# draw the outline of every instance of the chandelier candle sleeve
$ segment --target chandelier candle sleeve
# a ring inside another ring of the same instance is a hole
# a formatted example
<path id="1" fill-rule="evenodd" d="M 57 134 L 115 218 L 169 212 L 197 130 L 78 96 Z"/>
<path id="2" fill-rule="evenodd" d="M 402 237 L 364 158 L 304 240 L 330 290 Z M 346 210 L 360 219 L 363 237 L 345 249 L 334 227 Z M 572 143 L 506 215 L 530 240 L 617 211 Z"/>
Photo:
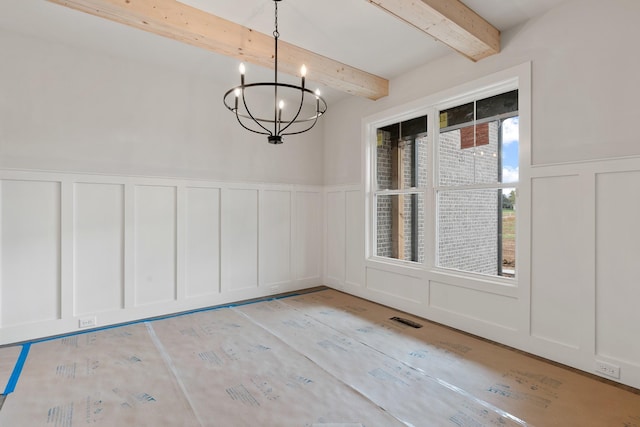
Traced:
<path id="1" fill-rule="evenodd" d="M 224 106 L 234 114 L 239 124 L 245 129 L 258 134 L 267 135 L 269 144 L 282 144 L 284 135 L 291 135 L 300 134 L 308 131 L 314 127 L 318 120 L 327 110 L 326 101 L 321 97 L 319 89 L 314 92 L 306 88 L 307 67 L 303 64 L 300 69 L 300 86 L 287 83 L 279 82 L 278 73 L 278 40 L 280 34 L 278 28 L 278 3 L 282 0 L 273 0 L 275 7 L 275 28 L 273 32 L 274 42 L 274 80 L 270 82 L 245 83 L 246 68 L 244 63 L 239 64 L 240 80 L 240 85 L 230 89 L 223 95 Z M 285 102 L 294 107 L 284 109 Z M 269 88 L 271 92 L 272 100 L 268 102 Z"/>

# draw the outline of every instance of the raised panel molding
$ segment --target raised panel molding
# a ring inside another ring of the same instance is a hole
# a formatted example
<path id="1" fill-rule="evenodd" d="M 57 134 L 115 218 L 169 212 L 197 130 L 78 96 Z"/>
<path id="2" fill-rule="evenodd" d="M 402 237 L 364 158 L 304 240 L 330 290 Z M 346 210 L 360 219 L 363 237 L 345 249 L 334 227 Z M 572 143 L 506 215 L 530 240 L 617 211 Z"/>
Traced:
<path id="1" fill-rule="evenodd" d="M 1 180 L 1 219 L 0 238 L 1 262 L 0 325 L 4 327 L 15 326 L 39 322 L 53 321 L 61 317 L 60 240 L 61 216 L 60 212 L 61 182 L 41 180 Z"/>
<path id="2" fill-rule="evenodd" d="M 326 228 L 327 226 L 325 255 L 326 261 L 326 278 L 327 284 L 337 286 L 342 286 L 345 280 L 346 256 L 345 246 L 346 232 L 346 223 L 345 218 L 346 214 L 345 191 L 331 191 L 326 193 Z"/>
<path id="3" fill-rule="evenodd" d="M 421 278 L 405 275 L 400 275 L 382 269 L 366 268 L 366 286 L 369 290 L 390 296 L 397 300 L 421 306 L 426 302 L 428 295 L 427 287 L 425 285 L 425 281 Z"/>
<path id="4" fill-rule="evenodd" d="M 637 304 L 640 299 L 640 286 L 638 286 L 638 261 L 640 257 L 640 200 L 637 193 L 640 186 L 640 171 L 622 171 L 613 173 L 596 174 L 596 239 L 598 243 L 596 254 L 596 354 L 608 358 L 633 365 L 640 371 L 640 340 L 638 336 L 640 321 L 640 311 Z"/>
<path id="5" fill-rule="evenodd" d="M 574 279 L 581 277 L 585 256 L 582 249 L 588 247 L 588 239 L 594 237 L 584 233 L 583 207 L 566 196 L 570 194 L 578 194 L 581 190 L 581 179 L 577 174 L 568 176 L 533 178 L 532 183 L 532 204 L 535 208 L 532 214 L 531 314 L 531 334 L 535 337 L 576 349 L 580 347 L 581 329 L 584 322 L 580 308 L 583 304 L 574 304 L 580 300 L 581 290 L 585 282 Z"/>
<path id="6" fill-rule="evenodd" d="M 176 187 L 143 185 L 135 187 L 135 305 L 144 305 L 171 301 L 176 298 L 176 214 L 177 192 Z"/>
<path id="7" fill-rule="evenodd" d="M 80 315 L 122 309 L 124 305 L 124 186 L 119 184 L 77 183 L 74 185 L 73 270 L 73 278 L 75 293 L 74 315 Z"/>
<path id="8" fill-rule="evenodd" d="M 186 298 L 194 298 L 221 293 L 220 283 L 220 188 L 188 187 L 184 190 L 186 194 L 185 231 L 185 276 Z"/>
<path id="9" fill-rule="evenodd" d="M 295 228 L 295 250 L 294 264 L 296 272 L 296 279 L 301 280 L 307 283 L 321 282 L 321 271 L 323 248 L 322 232 L 323 230 L 323 211 L 322 194 L 319 189 L 318 191 L 299 191 L 296 193 Z"/>
<path id="10" fill-rule="evenodd" d="M 222 196 L 222 261 L 221 265 L 222 277 L 222 292 L 232 292 L 250 289 L 258 287 L 258 189 L 223 189 Z"/>
<path id="11" fill-rule="evenodd" d="M 474 323 L 483 323 L 487 325 L 514 331 L 518 309 L 517 298 L 493 294 L 463 287 L 456 286 L 431 280 L 429 288 L 429 299 L 431 308 L 458 316 L 457 322 L 461 318 L 470 320 Z M 477 324 L 470 328 L 476 333 L 480 329 Z"/>
<path id="12" fill-rule="evenodd" d="M 365 217 L 363 195 L 361 189 L 345 191 L 346 227 L 346 238 L 345 285 L 363 287 L 365 281 L 364 277 L 365 273 L 364 265 L 365 253 L 365 227 L 363 218 Z"/>
<path id="13" fill-rule="evenodd" d="M 269 287 L 279 291 L 281 286 L 285 286 L 290 284 L 292 277 L 291 255 L 292 241 L 292 192 L 287 190 L 265 190 L 261 192 L 260 211 L 260 262 L 261 286 Z"/>

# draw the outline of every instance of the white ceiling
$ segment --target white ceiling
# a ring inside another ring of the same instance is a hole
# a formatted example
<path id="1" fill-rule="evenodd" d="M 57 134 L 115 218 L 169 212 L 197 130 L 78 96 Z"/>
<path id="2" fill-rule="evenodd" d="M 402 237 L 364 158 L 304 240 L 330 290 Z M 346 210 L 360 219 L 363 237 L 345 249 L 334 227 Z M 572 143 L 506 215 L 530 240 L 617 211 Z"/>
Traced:
<path id="1" fill-rule="evenodd" d="M 278 3 L 280 39 L 385 78 L 392 78 L 450 52 L 449 48 L 386 13 L 366 0 L 285 0 Z M 209 76 L 231 86 L 237 84 L 237 60 L 225 57 L 171 40 L 99 18 L 42 0 L 0 0 L 0 28 L 109 54 L 137 59 L 155 64 Z M 273 33 L 274 2 L 270 0 L 180 0 L 184 3 L 267 34 Z M 464 3 L 482 16 L 501 31 L 511 28 L 543 13 L 566 0 L 465 0 Z M 323 88 L 323 93 L 330 101 L 347 95 Z M 259 79 L 266 74 L 267 70 L 252 70 Z"/>

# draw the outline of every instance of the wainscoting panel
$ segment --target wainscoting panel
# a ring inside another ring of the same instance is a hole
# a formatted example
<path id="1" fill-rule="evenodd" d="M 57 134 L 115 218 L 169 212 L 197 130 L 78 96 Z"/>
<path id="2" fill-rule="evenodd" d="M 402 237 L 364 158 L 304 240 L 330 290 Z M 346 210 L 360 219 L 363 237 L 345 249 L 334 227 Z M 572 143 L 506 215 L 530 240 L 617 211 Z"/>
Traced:
<path id="1" fill-rule="evenodd" d="M 239 291 L 258 287 L 258 190 L 254 189 L 235 188 L 223 190 L 222 195 L 222 288 L 223 292 Z"/>
<path id="2" fill-rule="evenodd" d="M 583 305 L 574 303 L 580 299 L 581 289 L 586 283 L 575 278 L 581 277 L 586 255 L 580 249 L 588 247 L 589 240 L 594 237 L 584 232 L 584 219 L 582 206 L 566 196 L 570 194 L 579 194 L 581 190 L 581 178 L 577 175 L 536 178 L 532 180 L 532 204 L 535 208 L 532 217 L 531 316 L 531 334 L 535 337 L 577 349 L 580 345 L 581 331 L 583 321 L 579 308 Z"/>
<path id="3" fill-rule="evenodd" d="M 363 287 L 365 282 L 364 275 L 365 246 L 364 205 L 361 190 L 349 190 L 345 192 L 346 216 L 346 260 L 345 283 L 351 286 Z"/>
<path id="4" fill-rule="evenodd" d="M 171 301 L 176 298 L 176 187 L 168 186 L 140 185 L 135 187 L 135 306 Z"/>
<path id="5" fill-rule="evenodd" d="M 186 227 L 185 262 L 186 298 L 193 298 L 220 293 L 220 188 L 190 187 L 185 189 L 186 195 Z"/>
<path id="6" fill-rule="evenodd" d="M 321 278 L 321 272 L 323 248 L 323 242 L 322 238 L 323 232 L 323 210 L 322 193 L 319 189 L 318 191 L 299 191 L 296 195 L 296 210 L 295 223 L 296 225 L 294 267 L 296 268 L 296 279 L 310 283 L 314 281 L 320 282 Z"/>
<path id="7" fill-rule="evenodd" d="M 61 182 L 26 180 L 3 180 L 1 190 L 1 253 L 2 288 L 0 305 L 1 327 L 6 327 L 53 320 L 60 318 L 60 237 L 61 211 L 60 206 Z"/>
<path id="8" fill-rule="evenodd" d="M 476 290 L 433 281 L 431 280 L 429 298 L 431 308 L 465 318 L 469 321 L 483 323 L 511 330 L 516 321 L 518 307 L 517 299 Z M 459 317 L 456 321 L 460 321 Z"/>
<path id="9" fill-rule="evenodd" d="M 291 228 L 292 214 L 292 192 L 285 190 L 265 190 L 261 192 L 260 249 L 260 257 L 261 285 L 268 287 L 275 287 L 289 284 L 291 280 L 291 254 L 292 232 Z"/>
<path id="10" fill-rule="evenodd" d="M 417 307 L 421 306 L 427 301 L 428 292 L 423 278 L 412 276 L 399 274 L 381 269 L 367 268 L 366 273 L 367 289 L 376 293 L 383 294 L 404 304 L 408 303 Z M 402 309 L 406 309 L 405 304 Z"/>
<path id="11" fill-rule="evenodd" d="M 345 222 L 345 193 L 341 191 L 326 192 L 326 206 L 327 230 L 326 243 L 327 247 L 326 252 L 326 270 L 327 284 L 340 286 L 344 283 L 345 273 L 345 239 L 346 235 Z"/>
<path id="12" fill-rule="evenodd" d="M 73 263 L 74 269 L 73 279 L 75 294 L 74 315 L 82 315 L 120 309 L 124 307 L 124 186 L 119 184 L 77 183 L 73 185 L 74 191 Z"/>
<path id="13" fill-rule="evenodd" d="M 598 174 L 596 178 L 596 238 L 598 243 L 596 255 L 596 354 L 633 365 L 638 371 L 640 379 L 640 341 L 639 337 L 640 313 L 637 306 L 640 299 L 640 290 L 638 274 L 640 255 L 640 199 L 638 191 L 640 187 L 640 171 L 636 171 Z"/>

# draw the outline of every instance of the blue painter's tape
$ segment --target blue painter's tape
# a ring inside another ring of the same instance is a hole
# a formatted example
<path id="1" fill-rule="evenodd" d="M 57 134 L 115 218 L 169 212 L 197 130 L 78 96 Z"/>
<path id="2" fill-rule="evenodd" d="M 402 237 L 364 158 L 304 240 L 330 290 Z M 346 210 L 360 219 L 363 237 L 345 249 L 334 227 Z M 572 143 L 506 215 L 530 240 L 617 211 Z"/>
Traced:
<path id="1" fill-rule="evenodd" d="M 4 395 L 10 394 L 14 391 L 20 376 L 30 350 L 31 344 L 46 342 L 62 338 L 90 333 L 141 323 L 150 322 L 202 312 L 209 311 L 215 311 L 220 309 L 237 307 L 254 304 L 261 302 L 279 300 L 302 295 L 301 293 L 291 293 L 285 295 L 274 297 L 267 297 L 251 301 L 235 303 L 224 305 L 191 310 L 185 312 L 166 315 L 149 319 L 144 319 L 93 329 L 87 331 L 70 333 L 31 341 L 22 345 L 22 350 L 3 394 Z"/>
<path id="2" fill-rule="evenodd" d="M 30 350 L 31 344 L 27 343 L 22 345 L 22 349 L 10 378 L 3 394 L 8 395 L 14 391 L 20 376 Z"/>
<path id="3" fill-rule="evenodd" d="M 262 302 L 273 301 L 280 300 L 297 296 L 304 295 L 301 293 L 291 293 L 282 296 L 261 298 L 254 300 L 242 302 L 190 310 L 182 312 L 126 322 L 102 327 L 94 328 L 85 331 L 73 332 L 34 340 L 29 342 L 32 344 L 40 343 L 75 336 L 98 332 L 117 328 L 127 326 L 149 322 L 174 318 L 197 313 L 211 311 L 215 311 L 227 308 L 231 308 L 254 304 Z M 312 291 L 306 293 L 319 292 L 317 291 Z"/>

